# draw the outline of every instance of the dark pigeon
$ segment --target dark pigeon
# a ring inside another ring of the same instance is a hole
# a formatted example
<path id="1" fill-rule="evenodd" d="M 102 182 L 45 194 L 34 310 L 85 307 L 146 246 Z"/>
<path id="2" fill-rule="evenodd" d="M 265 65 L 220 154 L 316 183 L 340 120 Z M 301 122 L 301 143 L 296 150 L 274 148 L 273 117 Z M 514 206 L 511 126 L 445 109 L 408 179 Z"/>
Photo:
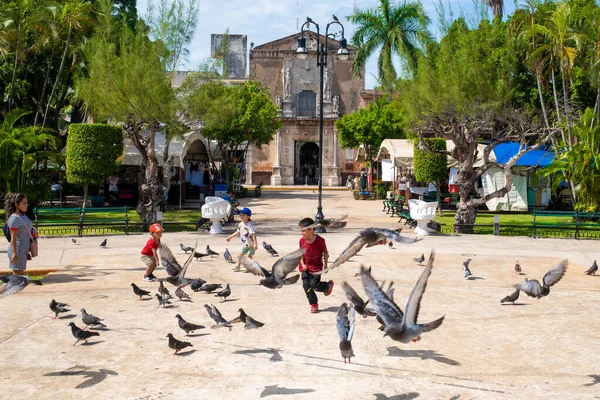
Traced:
<path id="1" fill-rule="evenodd" d="M 194 252 L 193 255 L 197 262 L 200 258 L 200 260 L 204 257 L 208 257 L 209 255 L 204 253 Z"/>
<path id="2" fill-rule="evenodd" d="M 525 281 L 520 283 L 513 287 L 525 293 L 530 297 L 539 298 L 547 296 L 550 292 L 550 287 L 559 282 L 566 272 L 568 264 L 568 260 L 564 260 L 546 273 L 542 279 L 543 285 L 537 280 L 529 280 L 525 277 Z"/>
<path id="3" fill-rule="evenodd" d="M 74 238 L 72 238 L 72 240 L 73 244 L 77 245 L 81 245 L 80 244 L 79 240 L 78 240 Z"/>
<path id="4" fill-rule="evenodd" d="M 55 317 L 52 319 L 56 319 L 60 313 L 70 312 L 70 310 L 65 308 L 70 305 L 63 303 L 57 302 L 53 299 L 52 299 L 49 305 L 51 311 L 55 313 Z"/>
<path id="5" fill-rule="evenodd" d="M 518 261 L 518 259 L 515 264 L 515 267 L 514 268 L 516 273 L 519 274 L 522 272 L 522 269 Z"/>
<path id="6" fill-rule="evenodd" d="M 172 354 L 175 355 L 181 350 L 188 347 L 194 347 L 191 343 L 183 341 L 181 341 L 173 337 L 174 336 L 170 333 L 165 337 L 169 337 L 168 344 L 169 348 L 173 349 L 176 351 Z"/>
<path id="7" fill-rule="evenodd" d="M 514 306 L 514 303 L 519 297 L 520 290 L 519 292 L 518 288 L 515 292 L 505 297 L 501 300 L 501 303 L 512 303 Z"/>
<path id="8" fill-rule="evenodd" d="M 200 287 L 202 287 L 206 282 L 205 280 L 201 279 L 197 278 L 199 279 L 194 279 L 190 285 L 190 288 L 194 291 L 198 291 Z"/>
<path id="9" fill-rule="evenodd" d="M 163 281 L 159 281 L 159 284 L 158 291 L 162 296 L 162 297 L 166 299 L 171 298 L 171 295 L 168 289 L 164 286 Z"/>
<path id="10" fill-rule="evenodd" d="M 289 278 L 285 277 L 296 269 L 300 260 L 306 251 L 303 247 L 291 253 L 286 255 L 278 260 L 274 263 L 270 272 L 259 265 L 256 261 L 244 256 L 241 257 L 241 261 L 246 269 L 255 275 L 265 277 L 261 279 L 259 284 L 271 289 L 281 288 L 282 286 L 296 283 L 299 278 L 299 273 Z"/>
<path id="11" fill-rule="evenodd" d="M 226 262 L 231 263 L 235 262 L 234 261 L 232 256 L 228 249 L 226 248 L 224 253 L 224 257 L 226 261 Z"/>
<path id="12" fill-rule="evenodd" d="M 186 336 L 188 336 L 190 332 L 192 333 L 196 330 L 202 329 L 206 328 L 204 326 L 191 323 L 183 319 L 180 314 L 176 314 L 176 316 L 175 316 L 178 320 L 178 324 L 180 328 L 186 332 Z"/>
<path id="13" fill-rule="evenodd" d="M 182 290 L 183 286 L 181 286 L 176 289 L 175 294 L 176 297 L 179 298 L 180 301 L 184 299 L 189 299 L 190 297 L 190 296 Z"/>
<path id="14" fill-rule="evenodd" d="M 595 274 L 598 270 L 598 266 L 596 262 L 596 260 L 595 259 L 591 267 L 586 271 L 585 272 L 586 275 L 594 275 L 595 277 Z"/>
<path id="15" fill-rule="evenodd" d="M 8 276 L 0 276 L 0 281 L 6 285 L 0 285 L 0 294 L 4 297 L 15 294 L 21 291 L 30 284 L 42 285 L 42 281 L 38 280 L 31 280 L 28 276 L 20 275 L 12 275 Z"/>
<path id="16" fill-rule="evenodd" d="M 219 289 L 223 286 L 220 284 L 205 284 L 201 286 L 197 291 L 203 291 L 207 293 L 210 293 L 217 289 Z"/>
<path id="17" fill-rule="evenodd" d="M 219 256 L 220 255 L 216 252 L 210 249 L 209 245 L 207 245 L 206 248 L 206 253 L 211 256 L 211 257 L 217 255 L 215 256 Z"/>
<path id="18" fill-rule="evenodd" d="M 355 310 L 353 306 L 348 307 L 347 303 L 343 303 L 337 314 L 337 329 L 340 340 L 339 346 L 345 365 L 347 358 L 349 363 L 351 363 L 351 359 L 354 355 L 351 342 L 355 328 Z"/>
<path id="19" fill-rule="evenodd" d="M 264 240 L 262 243 L 264 249 L 270 254 L 274 257 L 279 255 L 277 251 L 269 244 L 267 244 Z"/>
<path id="20" fill-rule="evenodd" d="M 101 242 L 100 247 L 105 248 L 107 244 L 107 239 L 105 239 Z"/>
<path id="21" fill-rule="evenodd" d="M 140 289 L 135 283 L 131 283 L 132 288 L 135 295 L 139 296 L 139 300 L 140 299 L 144 296 L 151 296 L 151 293 L 148 291 Z"/>
<path id="22" fill-rule="evenodd" d="M 160 294 L 156 293 L 155 295 L 158 301 L 159 305 L 158 307 L 163 306 L 163 308 L 165 308 L 167 304 L 172 304 L 168 299 L 164 299 Z"/>
<path id="23" fill-rule="evenodd" d="M 224 299 L 225 302 L 228 296 L 229 297 L 231 295 L 231 291 L 230 286 L 228 283 L 225 288 L 215 295 L 215 297 L 223 297 Z"/>
<path id="24" fill-rule="evenodd" d="M 193 253 L 194 249 L 194 248 L 180 244 L 180 246 L 181 250 L 185 252 L 187 255 L 188 251 L 192 251 Z"/>
<path id="25" fill-rule="evenodd" d="M 388 245 L 390 249 L 394 249 L 393 242 L 389 241 L 391 242 L 388 242 Z"/>
<path id="26" fill-rule="evenodd" d="M 413 261 L 419 264 L 420 265 L 424 262 L 425 258 L 424 254 L 423 252 L 421 256 L 417 258 L 413 258 Z"/>
<path id="27" fill-rule="evenodd" d="M 472 275 L 472 274 L 469 268 L 469 265 L 471 261 L 471 259 L 470 258 L 463 262 L 463 267 L 464 277 L 467 278 L 467 277 Z"/>
<path id="28" fill-rule="evenodd" d="M 82 316 L 82 321 L 86 326 L 87 327 L 92 327 L 90 329 L 97 325 L 102 326 L 100 327 L 106 328 L 106 324 L 105 326 L 102 322 L 99 322 L 104 320 L 91 314 L 88 314 L 84 308 L 80 309 Z"/>
<path id="29" fill-rule="evenodd" d="M 208 313 L 211 318 L 216 324 L 213 328 L 220 326 L 223 326 L 228 327 L 231 332 L 231 324 L 225 319 L 223 317 L 219 310 L 213 305 L 211 304 L 212 305 L 205 304 L 204 306 Z"/>
<path id="30" fill-rule="evenodd" d="M 88 331 L 81 329 L 78 327 L 72 322 L 68 324 L 70 325 L 73 336 L 78 340 L 73 344 L 73 346 L 77 344 L 80 340 L 83 340 L 85 344 L 86 342 L 87 344 L 87 340 L 93 336 L 99 336 L 99 333 L 94 331 Z"/>
<path id="31" fill-rule="evenodd" d="M 260 327 L 264 326 L 264 323 L 257 321 L 248 315 L 247 315 L 243 309 L 244 308 L 239 308 L 238 312 L 239 310 L 240 315 L 234 319 L 230 321 L 229 320 L 229 324 L 240 322 L 244 323 L 245 325 L 245 329 L 257 329 Z"/>
<path id="32" fill-rule="evenodd" d="M 347 299 L 351 302 L 353 306 L 356 311 L 365 318 L 368 316 L 376 316 L 376 314 L 373 310 L 367 309 L 367 305 L 369 301 L 365 302 L 346 281 L 342 282 L 342 286 L 345 292 Z"/>

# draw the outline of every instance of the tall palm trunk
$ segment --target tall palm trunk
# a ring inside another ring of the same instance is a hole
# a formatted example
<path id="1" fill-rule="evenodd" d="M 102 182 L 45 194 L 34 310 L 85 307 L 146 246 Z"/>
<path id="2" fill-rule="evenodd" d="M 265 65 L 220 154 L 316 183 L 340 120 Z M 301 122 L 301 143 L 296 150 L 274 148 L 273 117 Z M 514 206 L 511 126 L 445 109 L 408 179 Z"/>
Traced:
<path id="1" fill-rule="evenodd" d="M 543 116 L 546 128 L 550 129 L 550 126 L 547 112 L 544 99 L 543 100 L 543 96 L 541 84 L 540 73 L 538 66 L 536 62 L 536 80 L 538 91 L 539 96 L 539 100 L 541 105 Z"/>
<path id="2" fill-rule="evenodd" d="M 560 115 L 558 99 L 556 87 L 556 81 L 555 76 L 554 69 L 555 68 L 551 67 L 551 73 L 553 92 L 554 100 L 557 116 L 557 120 L 561 119 Z M 566 139 L 564 134 L 564 130 L 560 129 L 563 142 L 567 143 L 566 142 Z"/>
<path id="3" fill-rule="evenodd" d="M 563 101 L 565 110 L 565 115 L 567 127 L 568 141 L 569 148 L 571 149 L 572 145 L 573 145 L 571 133 L 570 129 L 568 103 L 568 92 L 564 71 L 564 66 L 561 61 L 560 66 L 561 77 L 563 89 Z"/>
<path id="4" fill-rule="evenodd" d="M 12 77 L 11 82 L 11 86 L 8 101 L 8 111 L 10 112 L 12 109 L 12 105 L 14 101 L 13 97 L 14 93 L 14 87 L 16 79 L 16 75 L 18 63 L 18 38 L 17 41 L 17 45 L 15 48 L 15 57 L 14 61 Z"/>
<path id="5" fill-rule="evenodd" d="M 68 52 L 72 30 L 72 26 L 69 26 L 68 34 L 61 62 L 54 84 L 47 103 L 42 124 L 42 129 L 45 125 L 46 121 L 50 104 L 55 93 L 63 71 L 65 62 Z"/>
<path id="6" fill-rule="evenodd" d="M 38 118 L 39 117 L 46 91 L 47 86 L 49 79 L 50 74 L 51 66 L 52 53 L 48 62 L 48 66 L 46 76 L 43 85 L 42 92 L 39 99 L 37 108 L 34 120 L 34 126 L 38 125 L 37 124 Z"/>

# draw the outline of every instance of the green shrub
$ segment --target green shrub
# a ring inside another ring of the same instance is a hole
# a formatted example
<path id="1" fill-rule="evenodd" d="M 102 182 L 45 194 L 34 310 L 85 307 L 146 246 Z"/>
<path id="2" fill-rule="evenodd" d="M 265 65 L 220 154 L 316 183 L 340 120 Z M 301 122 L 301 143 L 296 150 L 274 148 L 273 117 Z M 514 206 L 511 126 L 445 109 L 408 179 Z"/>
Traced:
<path id="1" fill-rule="evenodd" d="M 415 179 L 419 182 L 437 182 L 445 179 L 448 167 L 447 162 L 447 156 L 444 154 L 440 154 L 428 151 L 427 147 L 435 150 L 446 151 L 446 140 L 442 138 L 425 138 L 423 141 L 426 147 L 425 149 L 421 150 L 419 148 L 419 143 L 415 141 L 414 152 L 414 165 Z"/>

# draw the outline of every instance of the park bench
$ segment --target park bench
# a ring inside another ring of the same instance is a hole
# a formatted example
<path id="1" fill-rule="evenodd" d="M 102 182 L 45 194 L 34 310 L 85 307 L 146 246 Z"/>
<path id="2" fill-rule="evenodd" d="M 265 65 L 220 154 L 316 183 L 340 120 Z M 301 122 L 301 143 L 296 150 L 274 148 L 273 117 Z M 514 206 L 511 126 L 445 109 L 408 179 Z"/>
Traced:
<path id="1" fill-rule="evenodd" d="M 382 213 L 384 210 L 387 214 L 391 212 L 393 206 L 397 205 L 398 201 L 399 203 L 401 198 L 402 199 L 402 203 L 404 203 L 405 197 L 398 194 L 396 194 L 390 199 L 384 199 L 383 202 L 383 206 Z"/>
<path id="2" fill-rule="evenodd" d="M 540 237 L 542 232 L 555 230 L 564 231 L 573 231 L 573 238 L 580 239 L 583 232 L 585 237 L 596 237 L 600 236 L 600 212 L 585 212 L 563 211 L 546 211 L 532 210 L 533 220 L 533 237 Z M 564 221 L 544 221 L 539 219 L 542 217 L 564 217 Z"/>
<path id="3" fill-rule="evenodd" d="M 408 211 L 407 207 L 405 210 L 405 202 L 406 200 L 404 196 L 399 195 L 396 201 L 390 204 L 391 217 L 398 216 L 400 216 L 400 213 L 407 212 L 409 212 Z"/>
<path id="4" fill-rule="evenodd" d="M 459 193 L 440 193 L 440 207 L 446 209 L 450 209 L 454 208 L 456 204 L 460 201 Z M 437 201 L 437 192 L 433 191 L 434 192 L 428 192 L 423 195 L 423 201 L 430 202 Z"/>
<path id="5" fill-rule="evenodd" d="M 128 207 L 114 207 L 84 208 L 81 207 L 77 208 L 34 208 L 34 225 L 39 231 L 39 227 L 58 225 L 61 226 L 76 226 L 77 230 L 78 236 L 82 236 L 84 227 L 91 225 L 125 225 L 125 234 L 129 234 L 129 224 Z M 108 218 L 104 215 L 100 216 L 100 214 L 109 214 Z"/>

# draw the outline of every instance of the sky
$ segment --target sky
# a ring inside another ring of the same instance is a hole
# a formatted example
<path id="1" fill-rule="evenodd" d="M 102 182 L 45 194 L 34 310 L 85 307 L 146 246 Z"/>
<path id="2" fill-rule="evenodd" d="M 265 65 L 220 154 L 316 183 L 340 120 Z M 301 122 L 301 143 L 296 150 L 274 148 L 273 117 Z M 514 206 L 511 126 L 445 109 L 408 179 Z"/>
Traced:
<path id="1" fill-rule="evenodd" d="M 345 27 L 345 35 L 349 42 L 356 28 L 347 19 L 355 7 L 362 9 L 374 8 L 379 4 L 379 0 L 336 0 L 332 1 L 316 0 L 199 0 L 200 4 L 198 22 L 193 40 L 187 47 L 190 53 L 188 59 L 177 69 L 182 70 L 197 70 L 202 61 L 210 57 L 210 42 L 211 34 L 223 34 L 228 28 L 230 34 L 246 34 L 249 48 L 251 41 L 256 46 L 294 34 L 299 32 L 302 24 L 308 16 L 319 25 L 322 33 L 335 14 Z M 477 13 L 479 0 L 444 0 L 444 9 L 451 10 L 454 19 L 465 13 L 473 21 Z M 422 0 L 426 12 L 431 20 L 430 31 L 439 38 L 437 5 L 439 0 Z M 377 54 L 368 60 L 366 67 L 366 89 L 372 89 L 377 83 Z M 148 0 L 137 0 L 138 13 L 143 17 L 147 14 Z M 510 0 L 505 3 L 505 15 L 511 14 L 516 7 Z M 172 0 L 153 0 L 156 2 Z"/>

